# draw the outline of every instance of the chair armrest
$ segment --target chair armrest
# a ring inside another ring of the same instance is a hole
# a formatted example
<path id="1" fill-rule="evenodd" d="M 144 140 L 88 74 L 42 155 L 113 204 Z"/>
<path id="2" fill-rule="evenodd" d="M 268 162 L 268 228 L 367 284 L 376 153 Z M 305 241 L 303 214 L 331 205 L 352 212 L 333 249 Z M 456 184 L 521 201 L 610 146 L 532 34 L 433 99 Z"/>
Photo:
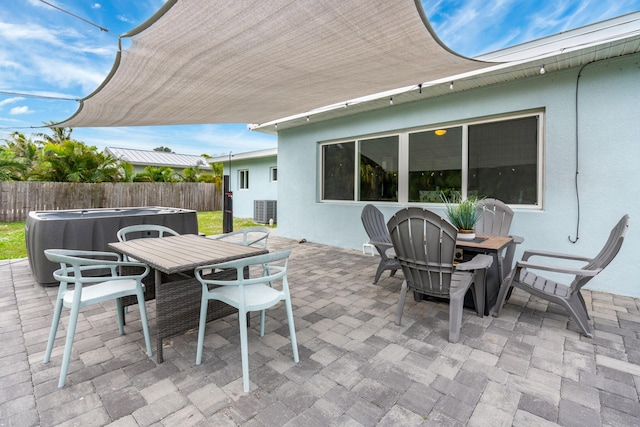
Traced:
<path id="1" fill-rule="evenodd" d="M 487 269 L 492 265 L 493 261 L 493 257 L 489 255 L 477 254 L 472 260 L 462 263 L 456 264 L 456 270 L 465 271 L 469 271 L 481 269 Z"/>
<path id="2" fill-rule="evenodd" d="M 574 268 L 558 266 L 554 266 L 534 263 L 526 261 L 519 261 L 515 264 L 517 269 L 523 268 L 541 270 L 559 273 L 582 276 L 588 276 L 592 277 L 597 275 L 603 269 L 601 268 L 591 270 L 587 270 L 578 268 Z"/>
<path id="3" fill-rule="evenodd" d="M 116 252 L 83 250 L 65 249 L 53 249 L 49 250 L 44 250 L 45 254 L 50 261 L 55 262 L 61 262 L 66 261 L 65 257 L 72 257 L 81 258 L 87 261 L 85 264 L 120 262 L 122 261 L 122 255 Z M 113 258 L 114 261 L 102 259 L 96 259 L 96 257 L 109 258 Z M 53 259 L 51 260 L 50 255 Z"/>
<path id="4" fill-rule="evenodd" d="M 513 243 L 518 244 L 522 243 L 524 240 L 525 239 L 521 236 L 514 235 L 510 235 L 510 236 L 512 239 Z"/>
<path id="5" fill-rule="evenodd" d="M 580 261 L 588 262 L 592 260 L 591 258 L 577 255 L 551 252 L 535 250 L 527 250 L 523 253 L 522 261 L 528 261 L 529 258 L 533 256 L 538 256 L 552 258 L 564 259 Z"/>
<path id="6" fill-rule="evenodd" d="M 67 268 L 66 273 L 61 269 L 56 270 L 53 274 L 54 278 L 59 281 L 71 282 L 75 282 L 79 281 L 83 283 L 100 283 L 109 280 L 141 279 L 147 276 L 150 271 L 150 267 L 143 263 L 133 262 L 101 261 L 101 264 L 89 265 L 80 266 L 82 277 L 73 276 L 73 268 Z M 138 274 L 120 275 L 110 269 L 115 267 L 136 267 L 144 269 L 144 271 Z M 109 275 L 93 276 L 88 276 L 84 275 L 85 272 L 93 270 L 103 270 L 108 269 L 113 272 Z"/>
<path id="7" fill-rule="evenodd" d="M 379 247 L 389 248 L 393 247 L 393 244 L 389 242 L 372 240 L 369 240 L 369 243 L 375 246 L 381 246 Z"/>

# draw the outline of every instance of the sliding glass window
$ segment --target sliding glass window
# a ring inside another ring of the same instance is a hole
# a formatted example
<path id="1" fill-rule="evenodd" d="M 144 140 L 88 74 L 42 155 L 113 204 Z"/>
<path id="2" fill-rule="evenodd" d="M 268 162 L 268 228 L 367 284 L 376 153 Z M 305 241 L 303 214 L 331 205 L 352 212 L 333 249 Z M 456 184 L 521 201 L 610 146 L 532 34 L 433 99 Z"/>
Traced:
<path id="1" fill-rule="evenodd" d="M 354 200 L 354 195 L 355 145 L 355 141 L 332 144 L 327 144 L 322 147 L 323 164 L 323 185 L 322 198 L 325 200 Z"/>
<path id="2" fill-rule="evenodd" d="M 335 200 L 373 202 L 426 203 L 441 203 L 443 194 L 449 196 L 454 192 L 461 192 L 463 197 L 474 196 L 500 199 L 507 204 L 541 206 L 542 134 L 543 112 L 538 112 L 509 117 L 472 121 L 441 128 L 399 131 L 395 134 L 337 142 L 330 142 L 321 144 L 322 168 L 322 188 L 321 199 L 327 201 Z"/>
<path id="3" fill-rule="evenodd" d="M 468 135 L 468 156 L 469 162 L 468 191 L 469 195 L 497 198 L 509 204 L 525 204 L 533 205 L 537 203 L 538 145 L 538 116 L 531 116 L 522 118 L 485 123 L 469 126 Z"/>
<path id="4" fill-rule="evenodd" d="M 376 138 L 359 141 L 359 195 L 358 200 L 363 201 L 398 201 L 398 135 Z"/>
<path id="5" fill-rule="evenodd" d="M 449 196 L 452 191 L 462 191 L 462 127 L 443 129 L 409 133 L 409 187 L 408 202 L 441 202 L 441 192 Z"/>

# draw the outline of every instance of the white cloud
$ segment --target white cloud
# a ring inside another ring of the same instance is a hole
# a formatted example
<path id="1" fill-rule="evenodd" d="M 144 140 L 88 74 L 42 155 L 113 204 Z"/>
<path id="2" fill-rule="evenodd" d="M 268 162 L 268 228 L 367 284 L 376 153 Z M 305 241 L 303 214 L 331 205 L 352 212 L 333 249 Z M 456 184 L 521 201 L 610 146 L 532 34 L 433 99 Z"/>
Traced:
<path id="1" fill-rule="evenodd" d="M 0 101 L 0 107 L 1 107 L 8 104 L 20 101 L 26 99 L 23 97 L 11 97 L 13 98 L 8 98 Z"/>
<path id="2" fill-rule="evenodd" d="M 9 114 L 12 115 L 17 115 L 30 114 L 35 112 L 31 110 L 30 111 L 29 107 L 25 106 L 21 106 L 19 107 L 15 107 L 10 110 Z"/>
<path id="3" fill-rule="evenodd" d="M 119 21 L 131 24 L 134 24 L 135 22 L 135 21 L 131 19 L 126 16 L 119 14 L 121 15 L 117 15 L 116 17 Z"/>
<path id="4" fill-rule="evenodd" d="M 103 6 L 99 3 L 95 3 L 91 5 L 91 8 L 94 9 L 101 9 L 102 7 Z"/>

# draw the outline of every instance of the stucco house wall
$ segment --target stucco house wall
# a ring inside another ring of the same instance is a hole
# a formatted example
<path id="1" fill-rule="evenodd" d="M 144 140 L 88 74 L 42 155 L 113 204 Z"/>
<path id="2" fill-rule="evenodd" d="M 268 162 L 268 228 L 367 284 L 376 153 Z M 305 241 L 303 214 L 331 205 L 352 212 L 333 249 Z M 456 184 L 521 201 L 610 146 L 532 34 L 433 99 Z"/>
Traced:
<path id="1" fill-rule="evenodd" d="M 517 258 L 528 248 L 595 256 L 606 240 L 610 230 L 624 213 L 631 214 L 631 225 L 619 255 L 605 271 L 589 283 L 589 289 L 640 297 L 640 281 L 635 273 L 636 254 L 640 253 L 640 190 L 636 187 L 640 179 L 640 83 L 640 54 L 587 64 L 583 69 L 573 68 L 515 81 L 384 108 L 351 116 L 285 129 L 278 132 L 278 160 L 281 165 L 278 187 L 278 235 L 359 250 L 367 238 L 359 218 L 365 202 L 320 201 L 320 142 L 425 126 L 436 125 L 532 110 L 544 110 L 543 145 L 543 207 L 518 208 L 510 231 L 525 238 L 517 253 Z M 407 204 L 393 203 L 375 203 L 388 218 Z M 580 145 L 576 146 L 576 88 L 579 79 L 577 132 Z M 443 214 L 443 206 L 411 203 L 428 208 Z M 578 161 L 578 194 L 575 185 L 577 155 Z M 579 208 L 579 234 L 576 233 Z M 244 205 L 237 210 L 245 213 Z"/>
<path id="2" fill-rule="evenodd" d="M 271 180 L 272 168 L 277 168 L 278 161 L 275 148 L 270 155 L 264 156 L 253 157 L 251 152 L 232 157 L 231 162 L 231 172 L 229 175 L 229 161 L 223 162 L 224 175 L 225 174 L 230 176 L 230 189 L 233 193 L 233 216 L 240 218 L 253 218 L 254 214 L 254 200 L 277 200 L 278 196 L 278 180 Z M 249 171 L 249 189 L 241 189 L 239 183 L 240 170 L 245 170 Z M 225 159 L 221 157 L 213 159 L 215 161 L 224 161 Z"/>

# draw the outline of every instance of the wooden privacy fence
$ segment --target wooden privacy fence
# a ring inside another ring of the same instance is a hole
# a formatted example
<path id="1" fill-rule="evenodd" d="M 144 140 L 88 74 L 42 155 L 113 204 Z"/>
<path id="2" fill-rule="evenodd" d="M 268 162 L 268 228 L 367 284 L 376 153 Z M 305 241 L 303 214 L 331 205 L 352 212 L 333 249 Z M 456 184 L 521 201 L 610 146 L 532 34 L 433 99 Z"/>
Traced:
<path id="1" fill-rule="evenodd" d="M 203 211 L 211 211 L 222 210 L 222 193 L 213 183 L 71 183 L 49 182 L 0 182 L 0 222 L 13 222 L 26 220 L 29 211 L 44 210 L 107 208 L 157 206 L 170 207 Z"/>

